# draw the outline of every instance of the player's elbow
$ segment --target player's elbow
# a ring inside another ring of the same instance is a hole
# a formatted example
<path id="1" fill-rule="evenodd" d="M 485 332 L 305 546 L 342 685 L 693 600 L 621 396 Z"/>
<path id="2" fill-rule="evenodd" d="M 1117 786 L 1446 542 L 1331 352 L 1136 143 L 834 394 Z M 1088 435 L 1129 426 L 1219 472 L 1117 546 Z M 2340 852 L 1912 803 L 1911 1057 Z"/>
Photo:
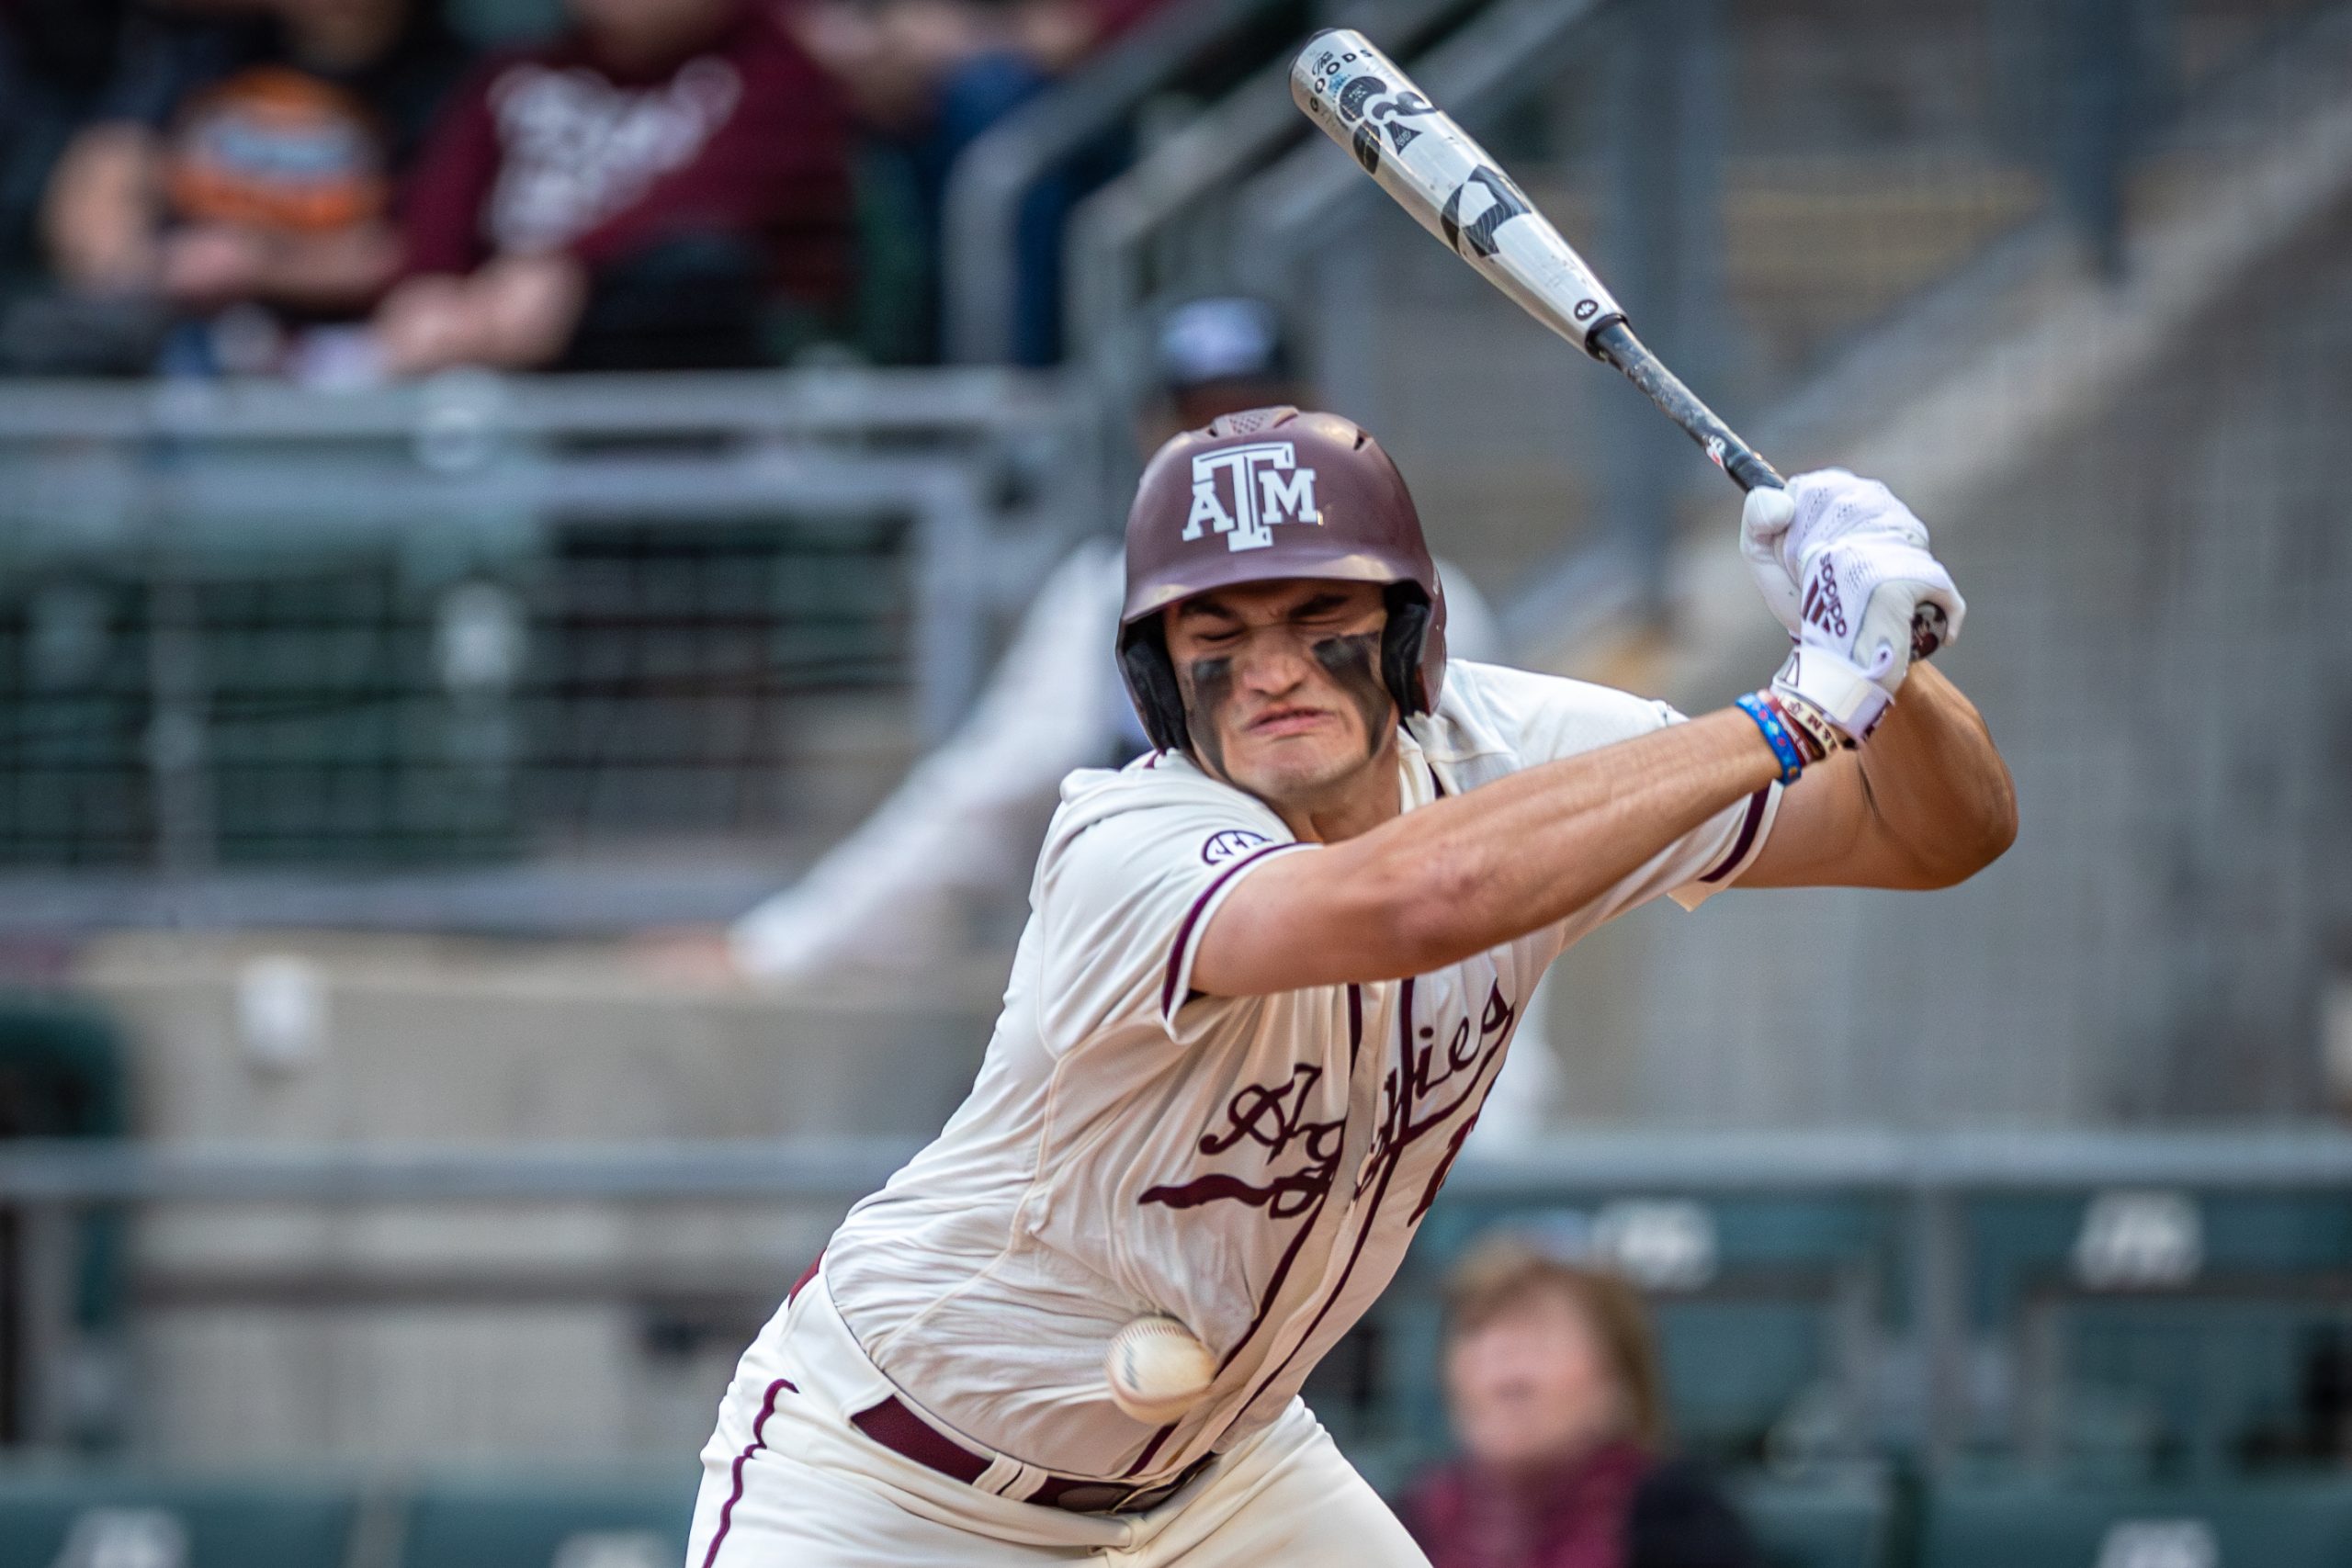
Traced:
<path id="1" fill-rule="evenodd" d="M 1920 856 L 1923 887 L 1931 889 L 1953 886 L 1972 877 L 2001 857 L 2014 844 L 2019 827 L 2015 792 L 2005 771 L 1973 803 L 1965 813 L 1958 813 L 1939 836 L 1932 854 Z"/>
<path id="2" fill-rule="evenodd" d="M 2004 769 L 1996 792 L 1985 813 L 1978 846 L 1982 855 L 1977 870 L 2004 855 L 2015 843 L 2019 828 L 2018 811 L 2013 784 Z"/>
<path id="3" fill-rule="evenodd" d="M 2007 768 L 1996 761 L 1978 797 L 1969 831 L 1963 834 L 1961 858 L 1965 867 L 1953 881 L 1964 880 L 2000 858 L 2016 841 L 2019 825 L 2015 786 Z"/>

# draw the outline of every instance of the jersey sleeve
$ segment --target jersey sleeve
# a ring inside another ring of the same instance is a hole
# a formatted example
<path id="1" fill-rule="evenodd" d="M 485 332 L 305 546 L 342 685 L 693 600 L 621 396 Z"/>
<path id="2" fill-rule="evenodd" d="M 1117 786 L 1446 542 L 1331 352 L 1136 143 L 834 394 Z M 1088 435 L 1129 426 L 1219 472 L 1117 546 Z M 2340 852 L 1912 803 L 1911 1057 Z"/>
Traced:
<path id="1" fill-rule="evenodd" d="M 1217 909 L 1249 874 L 1280 854 L 1311 852 L 1314 847 L 1289 840 L 1269 813 L 1205 783 L 1197 790 L 1068 824 L 1057 821 L 1041 861 L 1034 900 L 1045 946 L 1039 1015 L 1048 1046 L 1057 1055 L 1106 1030 L 1140 1024 L 1159 1027 L 1176 1043 L 1188 1043 L 1226 1010 L 1255 1005 L 1260 998 L 1200 998 L 1194 1007 L 1191 978 L 1201 939 Z"/>
<path id="2" fill-rule="evenodd" d="M 1684 722 L 1686 716 L 1667 703 L 1587 682 L 1490 666 L 1476 666 L 1465 694 L 1475 722 L 1513 753 L 1521 766 L 1538 766 Z M 1775 783 L 1719 812 L 1662 852 L 1608 896 L 1609 914 L 1620 913 L 1663 893 L 1689 910 L 1736 881 L 1761 850 L 1777 812 L 1782 787 Z"/>
<path id="3" fill-rule="evenodd" d="M 1668 882 L 1664 891 L 1685 910 L 1695 910 L 1702 903 L 1733 883 L 1753 863 L 1767 839 L 1781 796 L 1782 786 L 1775 782 L 1721 812 L 1679 842 L 1686 853 L 1679 857 L 1676 871 L 1690 870 L 1689 876 Z"/>

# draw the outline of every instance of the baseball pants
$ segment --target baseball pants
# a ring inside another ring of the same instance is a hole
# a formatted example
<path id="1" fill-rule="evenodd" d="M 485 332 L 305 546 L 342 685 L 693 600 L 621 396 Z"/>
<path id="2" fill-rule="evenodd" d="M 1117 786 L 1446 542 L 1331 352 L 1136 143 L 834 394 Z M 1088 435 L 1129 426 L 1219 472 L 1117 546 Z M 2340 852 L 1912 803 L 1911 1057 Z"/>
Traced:
<path id="1" fill-rule="evenodd" d="M 1129 1568 L 1428 1568 L 1428 1562 L 1390 1510 L 1349 1463 L 1302 1402 L 1295 1401 L 1272 1426 L 1216 1460 L 1190 1486 L 1156 1507 L 1129 1514 L 1076 1513 L 1012 1500 L 936 1472 L 870 1440 L 845 1416 L 890 1391 L 834 1311 L 820 1277 L 787 1303 L 745 1353 L 702 1457 L 704 1471 L 684 1568 L 913 1568 L 945 1563 L 1023 1568 L 1050 1563 L 1098 1562 Z"/>

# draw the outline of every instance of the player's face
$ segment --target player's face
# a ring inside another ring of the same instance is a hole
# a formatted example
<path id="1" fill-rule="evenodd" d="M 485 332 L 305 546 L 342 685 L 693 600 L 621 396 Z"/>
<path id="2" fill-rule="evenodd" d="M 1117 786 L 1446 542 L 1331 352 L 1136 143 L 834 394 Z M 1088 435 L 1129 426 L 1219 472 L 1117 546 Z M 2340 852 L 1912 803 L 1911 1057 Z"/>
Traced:
<path id="1" fill-rule="evenodd" d="M 1564 1290 L 1544 1290 L 1508 1305 L 1450 1345 L 1444 1364 L 1448 1400 L 1458 1438 L 1472 1460 L 1487 1468 L 1505 1472 L 1545 1466 L 1575 1458 L 1620 1435 L 1628 1425 L 1626 1402 L 1584 1308 Z"/>
<path id="2" fill-rule="evenodd" d="M 1374 763 L 1393 751 L 1397 714 L 1378 671 L 1386 613 L 1382 589 L 1375 584 L 1288 579 L 1216 591 L 1186 600 L 1167 612 L 1166 634 L 1196 756 L 1213 773 L 1275 805 L 1312 805 L 1362 779 L 1379 777 Z"/>

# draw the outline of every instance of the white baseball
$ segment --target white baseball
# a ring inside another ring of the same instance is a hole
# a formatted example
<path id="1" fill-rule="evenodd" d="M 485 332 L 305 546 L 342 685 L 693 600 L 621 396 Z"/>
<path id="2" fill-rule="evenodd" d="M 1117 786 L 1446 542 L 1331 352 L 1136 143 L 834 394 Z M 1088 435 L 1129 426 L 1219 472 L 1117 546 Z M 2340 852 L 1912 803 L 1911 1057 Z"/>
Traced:
<path id="1" fill-rule="evenodd" d="M 1175 1318 L 1153 1314 L 1131 1321 L 1113 1337 L 1105 1353 L 1105 1371 L 1114 1400 L 1125 1414 L 1144 1424 L 1160 1425 L 1179 1417 L 1200 1399 L 1216 1377 L 1218 1364 L 1210 1350 Z"/>

